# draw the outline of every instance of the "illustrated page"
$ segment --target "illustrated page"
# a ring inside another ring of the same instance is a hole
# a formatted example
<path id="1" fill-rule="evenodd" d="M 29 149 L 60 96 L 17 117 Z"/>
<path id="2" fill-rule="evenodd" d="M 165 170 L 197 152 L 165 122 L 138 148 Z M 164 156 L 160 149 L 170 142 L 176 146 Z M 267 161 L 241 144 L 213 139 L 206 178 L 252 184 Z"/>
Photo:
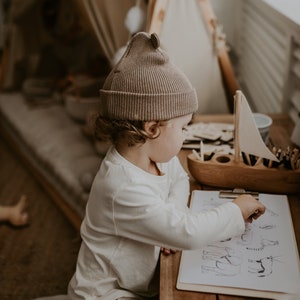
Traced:
<path id="1" fill-rule="evenodd" d="M 183 251 L 180 266 L 178 281 L 182 283 L 220 286 L 279 292 L 287 293 L 292 291 L 300 284 L 299 269 L 299 259 L 291 217 L 287 197 L 284 195 L 278 195 L 260 194 L 259 199 L 266 207 L 266 211 L 264 215 L 251 223 L 246 223 L 246 231 L 240 236 L 236 236 L 224 241 L 211 244 L 201 249 L 193 251 Z M 230 200 L 219 198 L 219 192 L 215 191 L 194 191 L 192 200 L 191 209 L 195 211 L 206 211 L 225 202 Z"/>

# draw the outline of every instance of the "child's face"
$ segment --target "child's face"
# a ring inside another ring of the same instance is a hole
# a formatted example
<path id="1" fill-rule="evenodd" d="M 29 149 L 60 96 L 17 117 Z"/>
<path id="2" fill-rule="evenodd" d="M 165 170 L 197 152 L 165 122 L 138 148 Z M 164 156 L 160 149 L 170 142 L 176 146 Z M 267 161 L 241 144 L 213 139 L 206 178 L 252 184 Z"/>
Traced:
<path id="1" fill-rule="evenodd" d="M 167 162 L 173 157 L 178 154 L 182 146 L 185 136 L 186 127 L 191 120 L 193 114 L 189 114 L 184 116 L 172 119 L 168 121 L 163 125 L 160 126 L 160 133 L 159 137 L 151 141 L 152 146 L 151 157 L 152 161 L 157 162 Z"/>

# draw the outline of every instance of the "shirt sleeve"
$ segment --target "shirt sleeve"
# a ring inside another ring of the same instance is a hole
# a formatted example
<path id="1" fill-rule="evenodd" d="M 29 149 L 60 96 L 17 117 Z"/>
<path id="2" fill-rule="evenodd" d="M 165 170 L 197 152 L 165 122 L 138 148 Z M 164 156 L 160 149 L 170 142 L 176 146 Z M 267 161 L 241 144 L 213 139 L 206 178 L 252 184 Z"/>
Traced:
<path id="1" fill-rule="evenodd" d="M 235 204 L 230 202 L 202 213 L 196 213 L 189 210 L 183 210 L 173 203 L 166 203 L 160 200 L 148 186 L 141 186 L 127 185 L 118 196 L 114 199 L 113 204 L 115 231 L 117 235 L 143 242 L 165 247 L 184 250 L 198 249 L 210 243 L 226 239 L 243 233 L 245 229 L 245 224 L 239 207 Z M 130 203 L 126 200 L 130 198 Z"/>
<path id="2" fill-rule="evenodd" d="M 188 174 L 185 171 L 180 163 L 178 158 L 174 156 L 172 164 L 169 165 L 169 169 L 168 171 L 170 175 L 170 191 L 168 199 L 168 202 L 173 203 L 178 206 L 178 207 L 183 209 L 187 209 L 188 197 L 189 199 L 190 191 L 190 186 Z"/>

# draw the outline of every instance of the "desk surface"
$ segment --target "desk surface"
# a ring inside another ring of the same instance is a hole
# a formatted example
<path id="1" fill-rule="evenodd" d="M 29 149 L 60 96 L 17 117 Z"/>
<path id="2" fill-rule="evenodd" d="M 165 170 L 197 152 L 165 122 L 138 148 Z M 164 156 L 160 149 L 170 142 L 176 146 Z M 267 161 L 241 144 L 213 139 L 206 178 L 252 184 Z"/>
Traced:
<path id="1" fill-rule="evenodd" d="M 249 299 L 250 298 L 225 295 L 220 295 L 177 290 L 176 285 L 181 252 L 177 252 L 176 254 L 168 256 L 161 254 L 160 265 L 160 299 L 165 300 L 182 300 L 186 299 L 191 300 L 210 300 L 217 299 L 222 300 L 237 299 L 235 300 Z M 286 147 L 291 144 L 290 138 L 294 125 L 287 114 L 272 114 L 273 123 L 270 130 L 270 140 L 273 145 L 277 146 Z M 300 194 L 296 195 L 288 195 L 291 212 L 298 248 L 300 251 Z M 233 123 L 233 115 L 204 115 L 194 117 L 194 122 L 216 122 Z M 178 156 L 186 171 L 188 172 L 186 156 L 192 151 L 188 150 L 181 150 Z M 191 190 L 198 189 L 206 189 L 198 183 L 191 177 L 190 183 L 191 185 Z"/>

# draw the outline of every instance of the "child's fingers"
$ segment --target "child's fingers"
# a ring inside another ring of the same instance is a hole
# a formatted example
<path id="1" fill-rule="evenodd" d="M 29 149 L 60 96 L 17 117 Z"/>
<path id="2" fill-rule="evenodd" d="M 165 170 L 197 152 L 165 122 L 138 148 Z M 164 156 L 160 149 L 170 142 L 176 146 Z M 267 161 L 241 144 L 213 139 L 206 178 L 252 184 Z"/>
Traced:
<path id="1" fill-rule="evenodd" d="M 260 209 L 257 209 L 251 214 L 250 215 L 247 219 L 247 222 L 252 223 L 253 219 L 255 220 L 259 218 L 263 213 L 264 215 L 265 209 L 266 208 L 262 205 L 260 205 Z"/>
<path id="2" fill-rule="evenodd" d="M 166 255 L 168 255 L 176 253 L 176 250 L 165 248 L 161 247 L 161 252 Z"/>

